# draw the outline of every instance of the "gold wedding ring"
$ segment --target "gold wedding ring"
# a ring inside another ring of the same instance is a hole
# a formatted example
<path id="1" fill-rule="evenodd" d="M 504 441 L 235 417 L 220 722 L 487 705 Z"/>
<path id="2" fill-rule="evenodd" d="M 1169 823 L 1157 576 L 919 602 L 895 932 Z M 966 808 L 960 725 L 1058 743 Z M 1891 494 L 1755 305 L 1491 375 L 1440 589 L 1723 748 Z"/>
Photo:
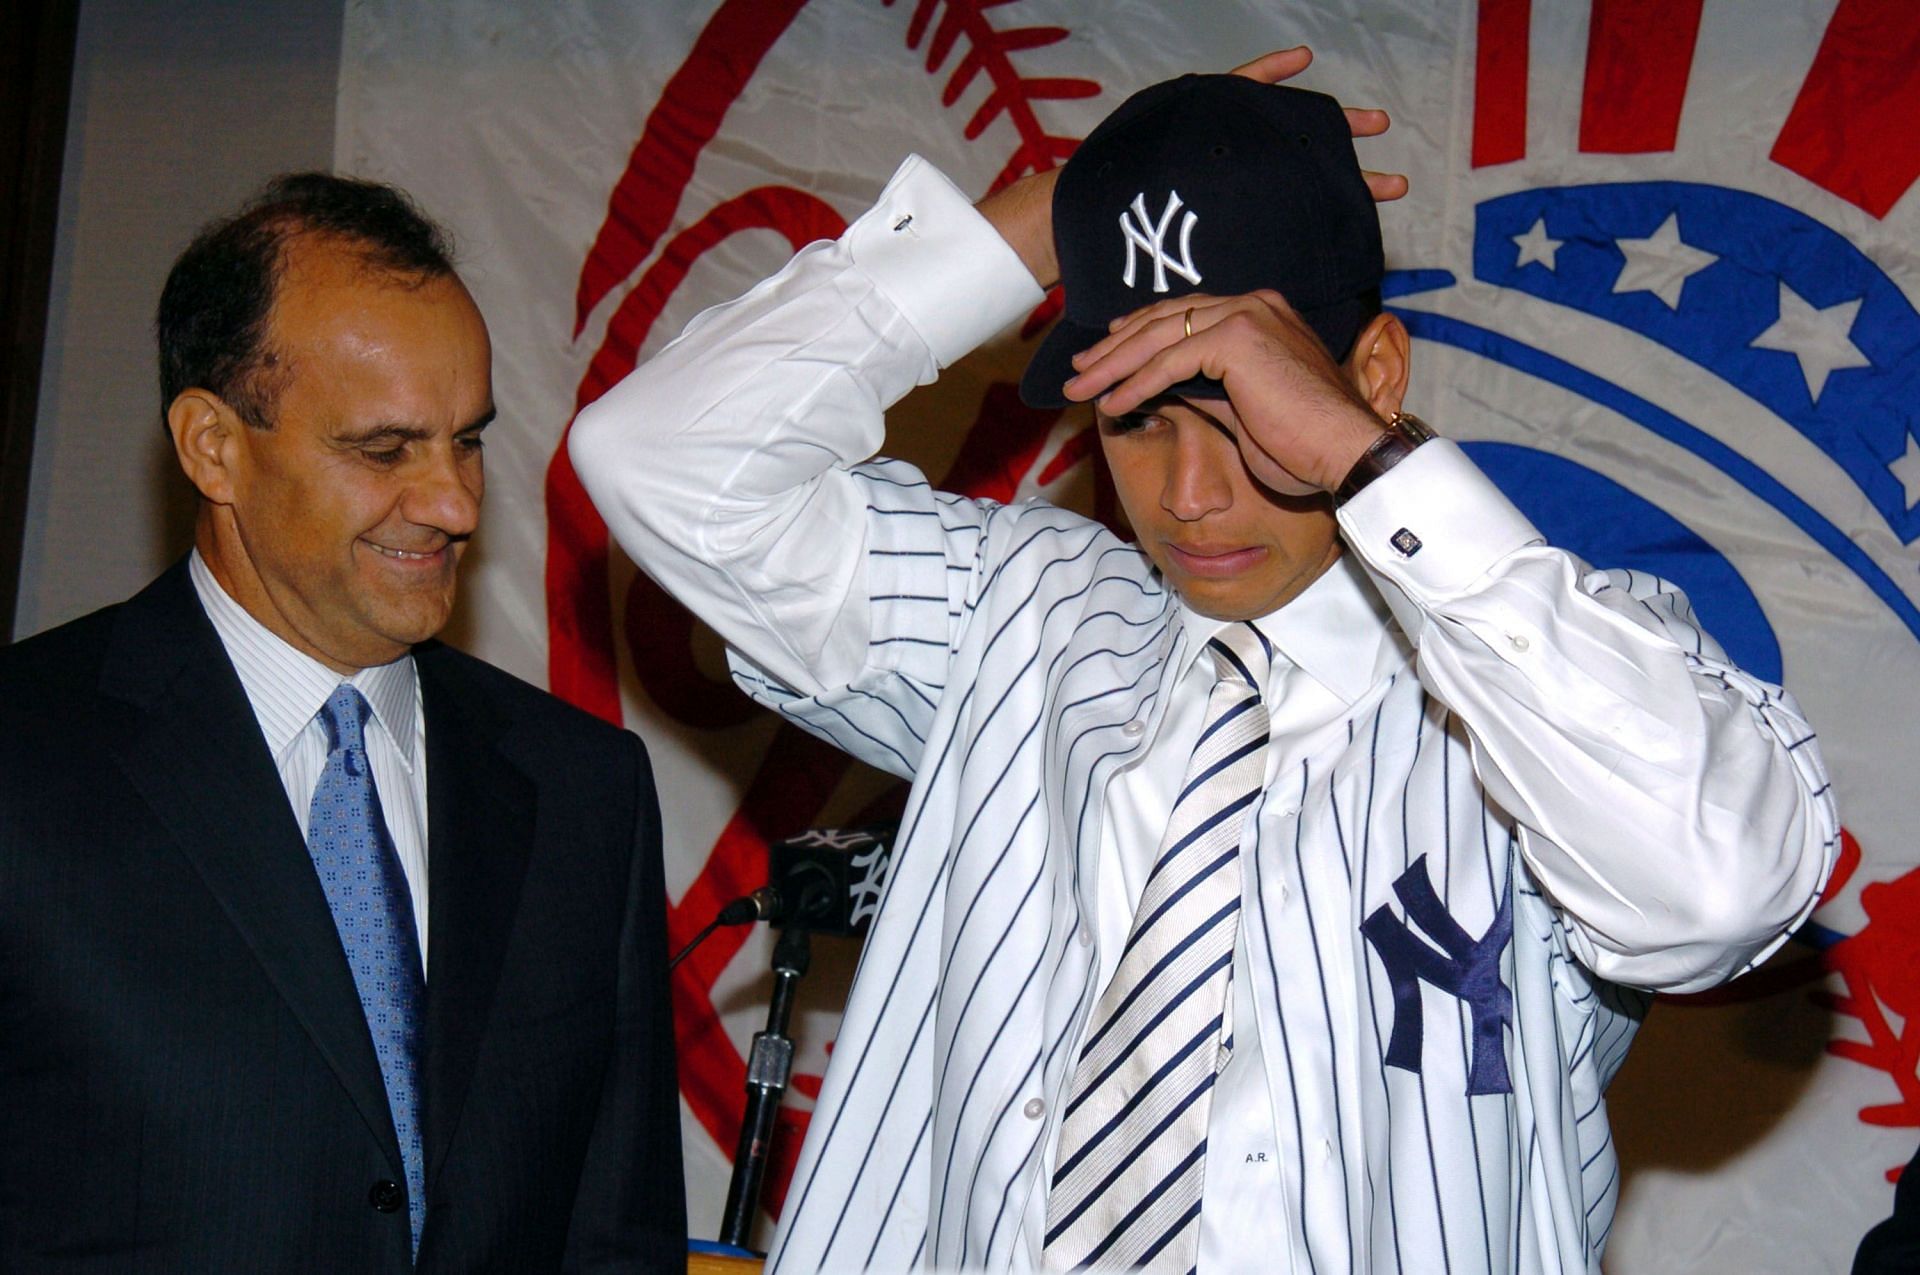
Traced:
<path id="1" fill-rule="evenodd" d="M 1192 307 L 1188 307 L 1184 314 L 1184 323 L 1185 337 L 1189 338 L 1193 337 L 1192 316 L 1194 311 Z"/>

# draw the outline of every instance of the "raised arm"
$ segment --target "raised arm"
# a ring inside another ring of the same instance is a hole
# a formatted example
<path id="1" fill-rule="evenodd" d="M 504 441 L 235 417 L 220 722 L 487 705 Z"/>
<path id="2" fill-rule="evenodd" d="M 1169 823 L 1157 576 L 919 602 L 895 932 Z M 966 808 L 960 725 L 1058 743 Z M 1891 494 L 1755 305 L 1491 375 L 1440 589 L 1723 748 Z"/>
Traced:
<path id="1" fill-rule="evenodd" d="M 1644 573 L 1595 571 L 1551 546 L 1454 444 L 1438 438 L 1417 447 L 1337 510 L 1345 545 L 1360 556 L 1417 649 L 1417 672 L 1431 693 L 1461 717 L 1472 738 L 1476 768 L 1489 792 L 1520 824 L 1522 851 L 1540 884 L 1569 920 L 1576 955 L 1594 972 L 1625 984 L 1690 991 L 1736 975 L 1767 954 L 1812 910 L 1838 841 L 1838 821 L 1813 733 L 1790 695 L 1739 670 L 1699 627 L 1677 589 Z M 1225 382 L 1233 411 L 1224 414 L 1249 469 L 1275 490 L 1336 492 L 1400 405 L 1407 382 L 1407 336 L 1390 314 L 1367 327 L 1347 368 L 1339 369 L 1281 297 L 1269 293 L 1223 298 L 1191 296 L 1139 310 L 1080 358 L 1066 391 L 1119 415 L 1200 371 Z"/>
<path id="2" fill-rule="evenodd" d="M 816 243 L 744 296 L 698 315 L 686 332 L 580 415 L 569 440 L 574 466 L 610 529 L 637 564 L 764 672 L 793 690 L 811 693 L 852 680 L 869 659 L 872 616 L 866 578 L 875 478 L 852 471 L 882 445 L 885 408 L 1040 302 L 1043 294 L 1002 241 L 946 178 L 916 157 L 905 162 L 874 205 L 838 241 Z"/>

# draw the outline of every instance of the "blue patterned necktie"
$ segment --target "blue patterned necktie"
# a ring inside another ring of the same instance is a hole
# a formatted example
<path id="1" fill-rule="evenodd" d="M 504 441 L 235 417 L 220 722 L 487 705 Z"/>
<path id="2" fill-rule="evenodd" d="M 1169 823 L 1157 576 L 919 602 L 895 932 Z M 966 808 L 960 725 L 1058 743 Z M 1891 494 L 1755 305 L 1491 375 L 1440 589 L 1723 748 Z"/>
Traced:
<path id="1" fill-rule="evenodd" d="M 308 846 L 348 960 L 377 1055 L 404 1164 L 412 1248 L 417 1255 L 425 1208 L 424 1158 L 421 1131 L 420 1039 L 426 988 L 410 891 L 387 828 L 366 751 L 364 731 L 372 710 L 354 686 L 342 682 L 318 713 L 328 737 L 328 754 L 310 806 Z"/>
<path id="2" fill-rule="evenodd" d="M 1191 1272 L 1197 1260 L 1200 1207 L 1211 1093 L 1224 1057 L 1222 1038 L 1241 900 L 1240 844 L 1242 828 L 1263 787 L 1269 720 L 1261 695 L 1271 664 L 1271 648 L 1252 625 L 1235 622 L 1208 644 L 1217 680 L 1155 863 L 1146 881 L 1124 952 L 1089 1021 L 1087 1039 L 1070 1085 L 1049 1196 L 1045 1268 Z"/>

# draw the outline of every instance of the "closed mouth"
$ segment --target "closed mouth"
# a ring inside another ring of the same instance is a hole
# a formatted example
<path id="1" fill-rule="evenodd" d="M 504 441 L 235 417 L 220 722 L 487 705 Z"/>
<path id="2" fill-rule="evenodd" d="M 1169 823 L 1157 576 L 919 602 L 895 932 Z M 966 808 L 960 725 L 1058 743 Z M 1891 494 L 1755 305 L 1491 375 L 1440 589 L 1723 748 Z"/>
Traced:
<path id="1" fill-rule="evenodd" d="M 1168 542 L 1167 547 L 1174 562 L 1187 572 L 1200 575 L 1229 575 L 1250 567 L 1263 556 L 1264 550 L 1259 546 L 1187 546 Z"/>

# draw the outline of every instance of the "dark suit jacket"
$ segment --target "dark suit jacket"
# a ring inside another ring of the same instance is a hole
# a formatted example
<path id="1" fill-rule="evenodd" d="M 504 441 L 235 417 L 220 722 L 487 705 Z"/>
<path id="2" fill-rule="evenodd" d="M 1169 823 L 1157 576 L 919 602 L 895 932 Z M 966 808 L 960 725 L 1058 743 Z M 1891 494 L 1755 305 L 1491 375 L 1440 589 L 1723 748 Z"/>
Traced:
<path id="1" fill-rule="evenodd" d="M 0 1271 L 399 1272 L 409 1269 L 407 1212 L 375 1208 L 376 1183 L 404 1181 L 381 1074 L 326 902 L 253 711 L 181 564 L 129 601 L 0 652 Z M 416 651 L 427 729 L 430 890 L 424 1129 L 428 1201 L 420 1271 L 684 1270 L 685 1221 L 670 1018 L 664 972 L 664 902 L 656 794 L 640 741 L 459 652 L 430 642 Z"/>
<path id="2" fill-rule="evenodd" d="M 1852 1270 L 1853 1275 L 1912 1275 L 1920 1270 L 1920 1153 L 1902 1172 L 1896 1188 L 1894 1214 L 1869 1231 L 1859 1247 Z"/>

